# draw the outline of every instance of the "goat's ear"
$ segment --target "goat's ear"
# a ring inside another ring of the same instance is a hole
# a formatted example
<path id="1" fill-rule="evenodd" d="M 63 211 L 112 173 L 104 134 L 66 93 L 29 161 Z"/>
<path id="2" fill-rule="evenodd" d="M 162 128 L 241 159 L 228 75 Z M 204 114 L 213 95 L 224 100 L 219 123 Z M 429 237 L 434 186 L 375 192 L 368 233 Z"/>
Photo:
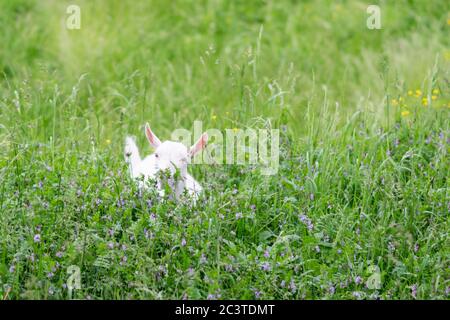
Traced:
<path id="1" fill-rule="evenodd" d="M 204 149 L 207 144 L 208 139 L 208 135 L 205 131 L 205 133 L 203 133 L 197 142 L 190 148 L 189 153 L 192 158 L 195 154 L 196 154 L 203 149 Z"/>
<path id="2" fill-rule="evenodd" d="M 145 128 L 145 134 L 151 146 L 156 149 L 157 148 L 161 145 L 161 141 L 158 138 L 152 131 L 148 123 L 146 123 Z"/>

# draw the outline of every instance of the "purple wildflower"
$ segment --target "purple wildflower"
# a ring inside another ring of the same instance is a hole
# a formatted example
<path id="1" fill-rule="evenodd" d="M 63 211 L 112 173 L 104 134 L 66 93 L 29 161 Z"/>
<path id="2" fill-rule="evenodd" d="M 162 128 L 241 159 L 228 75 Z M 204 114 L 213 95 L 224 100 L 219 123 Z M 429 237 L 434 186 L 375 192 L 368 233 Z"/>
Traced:
<path id="1" fill-rule="evenodd" d="M 264 262 L 261 267 L 263 271 L 270 271 L 270 264 L 268 262 Z"/>
<path id="2" fill-rule="evenodd" d="M 36 234 L 34 237 L 34 242 L 37 243 L 41 241 L 41 237 L 40 234 Z"/>
<path id="3" fill-rule="evenodd" d="M 242 213 L 241 212 L 237 212 L 236 215 L 236 219 L 239 219 L 243 217 Z"/>
<path id="4" fill-rule="evenodd" d="M 394 147 L 398 147 L 399 145 L 399 140 L 397 137 L 394 141 Z"/>
<path id="5" fill-rule="evenodd" d="M 309 231 L 310 230 L 311 231 L 314 227 L 313 223 L 312 223 L 311 219 L 308 218 L 305 214 L 301 214 L 299 217 L 299 218 L 303 224 L 304 223 L 307 227 Z"/>
<path id="6" fill-rule="evenodd" d="M 186 246 L 186 241 L 184 237 L 181 241 L 181 246 Z"/>
<path id="7" fill-rule="evenodd" d="M 411 294 L 414 299 L 418 298 L 417 297 L 417 286 L 415 283 L 411 288 Z"/>
<path id="8" fill-rule="evenodd" d="M 233 272 L 233 265 L 229 264 L 228 263 L 225 267 L 225 270 L 228 272 Z"/>
<path id="9" fill-rule="evenodd" d="M 297 288 L 297 287 L 294 281 L 295 280 L 291 280 L 290 285 L 289 283 L 289 288 L 293 294 L 296 290 Z"/>
<path id="10" fill-rule="evenodd" d="M 126 205 L 126 201 L 124 199 L 120 198 L 117 201 L 116 206 L 119 208 L 124 208 Z"/>
<path id="11" fill-rule="evenodd" d="M 362 277 L 358 276 L 355 278 L 355 283 L 358 285 L 362 283 L 363 281 Z"/>
<path id="12" fill-rule="evenodd" d="M 328 291 L 330 295 L 334 295 L 335 291 L 335 287 L 334 286 L 330 286 L 328 289 Z"/>
<path id="13" fill-rule="evenodd" d="M 389 242 L 388 245 L 388 250 L 392 252 L 393 251 L 395 251 L 395 245 L 391 242 Z"/>

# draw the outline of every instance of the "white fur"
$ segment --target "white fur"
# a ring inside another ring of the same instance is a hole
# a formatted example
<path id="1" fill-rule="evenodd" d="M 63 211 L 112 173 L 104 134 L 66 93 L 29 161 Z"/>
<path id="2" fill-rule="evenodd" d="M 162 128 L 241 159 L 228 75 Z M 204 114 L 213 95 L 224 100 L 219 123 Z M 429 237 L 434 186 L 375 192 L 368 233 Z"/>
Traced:
<path id="1" fill-rule="evenodd" d="M 191 158 L 205 147 L 208 137 L 205 132 L 193 147 L 188 148 L 181 143 L 172 141 L 161 142 L 153 133 L 147 123 L 145 133 L 150 144 L 155 148 L 155 152 L 141 160 L 138 148 L 132 137 L 127 137 L 125 143 L 125 159 L 129 166 L 130 173 L 131 177 L 135 179 L 143 176 L 144 178 L 140 186 L 146 186 L 149 179 L 153 179 L 157 182 L 156 186 L 160 196 L 164 196 L 163 184 L 168 183 L 177 199 L 181 196 L 185 189 L 195 202 L 202 191 L 202 187 L 187 171 L 187 167 L 190 162 Z M 169 171 L 168 179 L 161 179 L 160 171 Z M 177 170 L 179 170 L 179 178 L 176 182 L 173 178 Z"/>

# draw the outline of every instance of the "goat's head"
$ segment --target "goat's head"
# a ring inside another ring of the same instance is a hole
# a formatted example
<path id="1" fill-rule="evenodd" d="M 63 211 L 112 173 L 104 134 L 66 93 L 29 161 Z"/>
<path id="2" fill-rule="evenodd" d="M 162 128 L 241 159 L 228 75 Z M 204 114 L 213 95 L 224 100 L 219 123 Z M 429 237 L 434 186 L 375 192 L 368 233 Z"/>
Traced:
<path id="1" fill-rule="evenodd" d="M 205 147 L 207 143 L 208 137 L 207 133 L 203 133 L 197 142 L 189 148 L 179 142 L 169 141 L 161 142 L 158 138 L 152 131 L 148 123 L 145 126 L 145 134 L 150 144 L 155 150 L 154 157 L 155 155 L 155 164 L 158 171 L 168 171 L 169 175 L 173 179 L 178 170 L 183 181 L 186 177 L 187 173 L 187 167 L 193 157 Z"/>

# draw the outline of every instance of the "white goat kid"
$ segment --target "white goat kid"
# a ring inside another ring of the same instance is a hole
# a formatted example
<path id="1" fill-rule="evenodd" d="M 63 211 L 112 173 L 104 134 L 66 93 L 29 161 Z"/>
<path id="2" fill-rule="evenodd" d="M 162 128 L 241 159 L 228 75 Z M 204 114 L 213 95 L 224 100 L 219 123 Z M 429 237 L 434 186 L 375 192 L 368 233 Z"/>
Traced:
<path id="1" fill-rule="evenodd" d="M 188 194 L 196 201 L 203 188 L 200 185 L 187 171 L 187 167 L 193 157 L 205 147 L 209 136 L 204 132 L 197 142 L 192 147 L 188 148 L 180 142 L 168 141 L 161 142 L 158 138 L 152 131 L 148 123 L 145 126 L 145 134 L 151 146 L 155 149 L 154 153 L 146 157 L 142 160 L 135 142 L 132 137 L 127 137 L 125 143 L 125 159 L 129 166 L 131 177 L 134 178 L 145 177 L 140 187 L 144 186 L 149 179 L 154 179 L 157 183 L 157 188 L 160 196 L 164 196 L 164 182 L 168 183 L 178 200 L 186 188 Z M 166 180 L 161 178 L 161 173 L 167 170 L 170 176 Z M 179 171 L 179 175 L 176 175 L 177 171 Z"/>

